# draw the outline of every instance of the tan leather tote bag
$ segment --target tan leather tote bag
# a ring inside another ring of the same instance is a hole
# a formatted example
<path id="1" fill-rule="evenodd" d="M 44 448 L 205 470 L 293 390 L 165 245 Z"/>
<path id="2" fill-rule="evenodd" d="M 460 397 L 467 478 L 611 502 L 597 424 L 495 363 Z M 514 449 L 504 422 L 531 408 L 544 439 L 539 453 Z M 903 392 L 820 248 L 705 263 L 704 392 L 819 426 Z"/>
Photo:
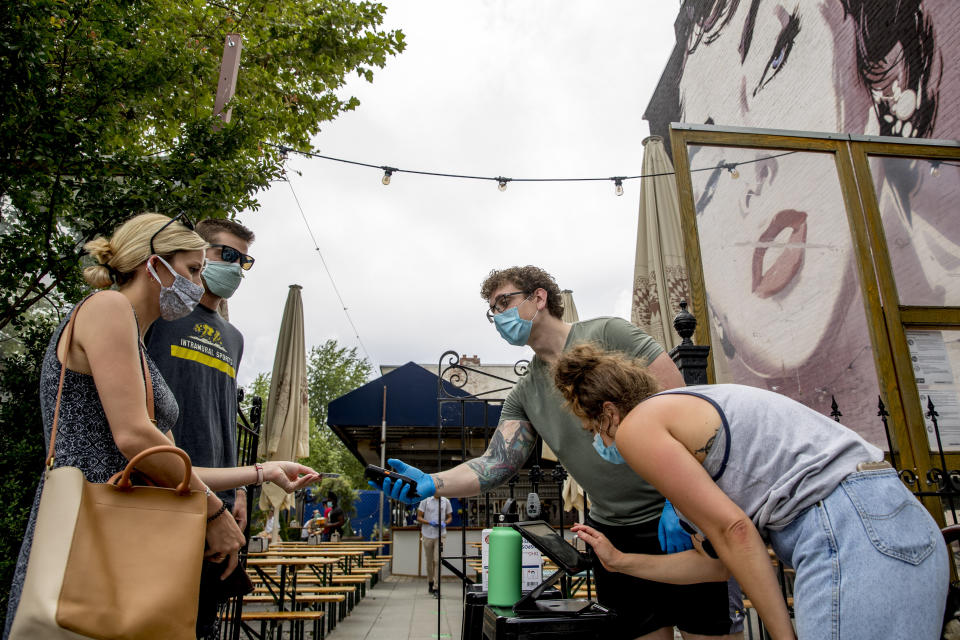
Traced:
<path id="1" fill-rule="evenodd" d="M 26 578 L 9 639 L 14 640 L 77 640 L 87 638 L 106 640 L 194 640 L 199 587 L 206 530 L 206 501 L 203 492 L 189 490 L 191 466 L 188 454 L 172 445 L 147 448 L 131 460 L 123 471 L 104 484 L 90 483 L 76 467 L 53 468 L 54 446 L 65 367 L 61 371 L 48 458 Z M 155 453 L 173 453 L 184 459 L 184 478 L 176 489 L 133 485 L 129 477 L 138 463 Z M 153 419 L 153 388 L 141 348 L 141 358 L 147 390 L 148 412 Z M 66 328 L 69 347 L 76 310 Z"/>

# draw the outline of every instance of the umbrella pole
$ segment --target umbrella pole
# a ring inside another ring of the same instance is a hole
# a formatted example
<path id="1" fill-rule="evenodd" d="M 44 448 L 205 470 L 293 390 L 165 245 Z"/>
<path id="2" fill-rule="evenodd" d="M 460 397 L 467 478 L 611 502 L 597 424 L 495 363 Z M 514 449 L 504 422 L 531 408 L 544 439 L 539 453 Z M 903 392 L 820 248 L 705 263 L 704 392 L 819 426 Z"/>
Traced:
<path id="1" fill-rule="evenodd" d="M 276 545 L 280 540 L 279 532 L 280 526 L 280 518 L 279 509 L 274 505 L 272 512 L 272 516 L 274 524 L 271 534 L 271 544 Z"/>
<path id="2" fill-rule="evenodd" d="M 386 433 L 386 415 L 387 385 L 383 386 L 383 405 L 381 431 L 381 447 L 380 456 L 381 468 L 385 468 L 385 455 Z M 379 542 L 383 542 L 383 494 L 381 491 L 379 495 L 378 523 Z"/>

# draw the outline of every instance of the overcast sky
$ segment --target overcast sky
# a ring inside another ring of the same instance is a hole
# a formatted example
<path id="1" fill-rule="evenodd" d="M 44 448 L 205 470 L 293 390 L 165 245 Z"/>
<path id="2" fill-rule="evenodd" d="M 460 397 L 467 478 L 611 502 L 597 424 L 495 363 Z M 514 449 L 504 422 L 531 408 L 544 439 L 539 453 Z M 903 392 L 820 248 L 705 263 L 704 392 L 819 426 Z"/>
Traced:
<path id="1" fill-rule="evenodd" d="M 258 261 L 230 302 L 231 319 L 247 340 L 238 380 L 244 386 L 258 373 L 271 370 L 288 284 L 302 284 L 307 348 L 333 338 L 347 346 L 360 346 L 314 246 L 292 193 L 297 197 L 373 366 L 436 361 L 446 349 L 480 357 L 483 363 L 511 363 L 533 352 L 506 344 L 487 321 L 478 287 L 491 268 L 535 263 L 553 274 L 561 287 L 571 289 L 581 318 L 610 315 L 629 318 L 640 180 L 625 182 L 625 195 L 616 197 L 612 182 L 560 183 L 513 183 L 502 193 L 493 182 L 398 174 L 384 187 L 379 170 L 292 155 L 287 166 L 291 185 L 279 183 L 260 195 L 261 209 L 238 217 L 257 234 L 250 252 Z M 671 51 L 677 1 L 490 0 L 389 1 L 385 27 L 403 29 L 408 48 L 377 73 L 372 84 L 353 78 L 342 93 L 358 97 L 361 106 L 325 126 L 315 142 L 319 153 L 373 164 L 433 172 L 512 177 L 603 177 L 640 174 L 647 124 L 641 117 Z"/>

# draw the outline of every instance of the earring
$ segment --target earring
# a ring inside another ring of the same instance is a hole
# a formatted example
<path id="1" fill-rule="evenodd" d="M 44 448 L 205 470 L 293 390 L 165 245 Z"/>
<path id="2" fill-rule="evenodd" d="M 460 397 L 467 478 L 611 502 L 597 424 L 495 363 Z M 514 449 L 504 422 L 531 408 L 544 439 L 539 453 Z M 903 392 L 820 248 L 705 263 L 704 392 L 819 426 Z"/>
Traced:
<path id="1" fill-rule="evenodd" d="M 890 88 L 890 96 L 879 90 L 875 90 L 871 92 L 879 120 L 882 128 L 891 135 L 906 137 L 914 137 L 917 132 L 911 120 L 919 108 L 921 99 L 917 92 L 912 89 L 901 90 L 899 80 L 894 80 Z"/>

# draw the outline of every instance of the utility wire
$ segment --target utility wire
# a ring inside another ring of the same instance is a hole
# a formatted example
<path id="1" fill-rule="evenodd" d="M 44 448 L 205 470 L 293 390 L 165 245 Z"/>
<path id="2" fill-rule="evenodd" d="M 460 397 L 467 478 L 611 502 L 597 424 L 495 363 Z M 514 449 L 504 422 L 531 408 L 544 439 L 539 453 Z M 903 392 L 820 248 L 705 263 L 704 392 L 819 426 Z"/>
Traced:
<path id="1" fill-rule="evenodd" d="M 368 352 L 360 336 L 356 326 L 342 297 L 331 273 L 310 226 L 299 199 L 294 189 L 292 182 L 287 177 L 286 181 L 289 186 L 315 249 L 321 261 L 346 317 L 367 360 L 373 366 L 373 361 Z"/>

